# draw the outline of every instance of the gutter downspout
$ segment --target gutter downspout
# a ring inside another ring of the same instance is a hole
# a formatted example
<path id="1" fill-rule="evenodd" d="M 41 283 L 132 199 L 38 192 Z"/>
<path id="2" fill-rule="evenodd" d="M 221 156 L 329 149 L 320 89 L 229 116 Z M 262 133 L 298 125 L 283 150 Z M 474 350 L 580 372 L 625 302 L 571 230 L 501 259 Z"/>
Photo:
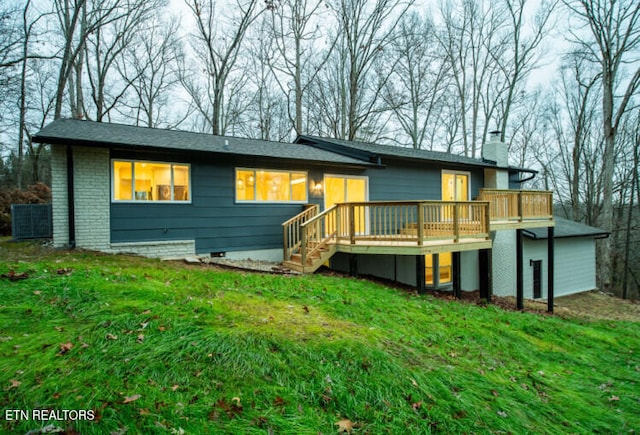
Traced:
<path id="1" fill-rule="evenodd" d="M 75 220 L 75 208 L 74 185 L 74 176 L 73 153 L 72 147 L 68 145 L 66 148 L 67 177 L 68 215 L 69 248 L 72 249 L 76 247 Z"/>

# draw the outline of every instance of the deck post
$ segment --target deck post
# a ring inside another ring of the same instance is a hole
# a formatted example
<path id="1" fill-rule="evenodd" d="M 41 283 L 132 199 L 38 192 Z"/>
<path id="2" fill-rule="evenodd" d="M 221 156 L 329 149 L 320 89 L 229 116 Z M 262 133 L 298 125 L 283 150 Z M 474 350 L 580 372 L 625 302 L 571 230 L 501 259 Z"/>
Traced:
<path id="1" fill-rule="evenodd" d="M 547 287 L 547 299 L 548 305 L 547 310 L 549 313 L 553 313 L 554 307 L 554 227 L 548 227 L 548 238 L 547 269 L 547 276 L 548 280 Z"/>
<path id="2" fill-rule="evenodd" d="M 523 233 L 522 229 L 517 229 L 516 232 L 516 281 L 517 310 L 524 310 L 523 278 Z"/>
<path id="3" fill-rule="evenodd" d="M 342 207 L 338 205 L 336 208 L 335 221 L 336 241 L 337 242 L 339 242 L 341 234 L 341 211 Z"/>
<path id="4" fill-rule="evenodd" d="M 356 254 L 349 254 L 349 273 L 351 277 L 358 277 L 358 255 Z"/>
<path id="5" fill-rule="evenodd" d="M 416 255 L 416 286 L 418 293 L 422 294 L 426 292 L 426 287 L 425 264 L 425 255 Z"/>
<path id="6" fill-rule="evenodd" d="M 350 242 L 351 244 L 355 244 L 355 208 L 353 204 L 349 204 L 349 230 Z"/>
<path id="7" fill-rule="evenodd" d="M 523 192 L 519 191 L 517 195 L 518 218 L 518 221 L 523 221 Z"/>
<path id="8" fill-rule="evenodd" d="M 458 243 L 460 238 L 460 236 L 459 231 L 460 233 L 459 224 L 459 208 L 458 210 L 459 203 L 455 202 L 453 206 L 453 223 L 454 239 L 454 243 Z"/>
<path id="9" fill-rule="evenodd" d="M 417 236 L 418 240 L 417 241 L 419 246 L 423 246 L 424 236 L 424 217 L 422 211 L 422 203 L 418 203 L 416 206 L 417 218 Z"/>
<path id="10" fill-rule="evenodd" d="M 303 269 L 306 265 L 307 255 L 307 228 L 308 227 L 304 226 L 300 228 L 302 229 L 301 233 L 301 246 L 300 250 L 301 254 L 301 262 Z"/>
<path id="11" fill-rule="evenodd" d="M 453 286 L 454 294 L 456 299 L 461 299 L 462 294 L 461 293 L 462 289 L 461 288 L 461 252 L 453 252 L 452 255 L 453 279 Z"/>
<path id="12" fill-rule="evenodd" d="M 480 298 L 485 299 L 487 303 L 491 303 L 492 295 L 492 249 L 481 249 L 479 252 L 479 268 Z"/>
<path id="13" fill-rule="evenodd" d="M 283 261 L 285 261 L 289 260 L 289 242 L 288 235 L 289 229 L 287 226 L 283 226 Z"/>

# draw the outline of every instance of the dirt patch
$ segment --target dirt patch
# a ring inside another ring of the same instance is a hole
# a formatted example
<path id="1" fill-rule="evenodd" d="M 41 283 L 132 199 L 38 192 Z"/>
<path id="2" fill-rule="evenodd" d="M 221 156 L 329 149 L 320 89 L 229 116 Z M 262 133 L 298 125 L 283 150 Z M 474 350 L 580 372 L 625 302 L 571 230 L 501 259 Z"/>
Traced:
<path id="1" fill-rule="evenodd" d="M 640 322 L 640 301 L 636 301 L 624 300 L 614 296 L 597 291 L 592 291 L 569 296 L 562 297 L 555 300 L 555 307 L 559 314 L 565 311 L 568 316 L 575 317 L 582 317 L 595 319 L 614 320 L 619 320 Z"/>
<path id="2" fill-rule="evenodd" d="M 555 298 L 554 303 L 554 314 L 562 317 L 581 318 L 592 320 L 616 320 L 640 322 L 640 301 L 624 300 L 609 294 L 598 291 L 591 291 L 563 297 Z M 548 308 L 547 301 L 524 300 L 524 311 L 546 314 Z M 516 310 L 516 297 L 501 297 L 493 296 L 492 303 L 506 310 Z M 463 292 L 463 300 L 472 303 L 479 303 L 476 292 L 469 293 Z"/>

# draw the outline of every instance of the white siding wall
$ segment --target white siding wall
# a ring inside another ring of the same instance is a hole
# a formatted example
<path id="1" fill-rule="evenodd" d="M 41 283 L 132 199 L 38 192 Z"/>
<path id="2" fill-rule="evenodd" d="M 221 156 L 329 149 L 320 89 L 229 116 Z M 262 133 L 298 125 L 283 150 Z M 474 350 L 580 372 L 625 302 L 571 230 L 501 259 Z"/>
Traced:
<path id="1" fill-rule="evenodd" d="M 595 240 L 589 236 L 580 238 L 563 238 L 555 240 L 554 296 L 557 297 L 596 289 L 595 262 Z M 530 260 L 542 260 L 542 297 L 547 298 L 547 280 L 548 272 L 547 249 L 547 240 L 533 240 L 525 238 L 523 244 L 523 270 L 524 298 L 533 298 L 533 268 L 530 264 Z"/>

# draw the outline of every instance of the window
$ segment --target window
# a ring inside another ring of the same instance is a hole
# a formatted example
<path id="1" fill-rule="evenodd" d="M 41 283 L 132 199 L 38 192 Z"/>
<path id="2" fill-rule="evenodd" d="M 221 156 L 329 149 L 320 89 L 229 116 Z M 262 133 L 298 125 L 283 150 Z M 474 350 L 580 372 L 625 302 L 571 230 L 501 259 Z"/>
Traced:
<path id="1" fill-rule="evenodd" d="M 236 201 L 242 202 L 307 202 L 307 173 L 303 172 L 275 171 L 248 169 L 236 169 Z"/>
<path id="2" fill-rule="evenodd" d="M 190 165 L 142 161 L 123 161 L 113 160 L 113 201 L 150 202 L 189 202 L 191 197 L 190 190 Z"/>

